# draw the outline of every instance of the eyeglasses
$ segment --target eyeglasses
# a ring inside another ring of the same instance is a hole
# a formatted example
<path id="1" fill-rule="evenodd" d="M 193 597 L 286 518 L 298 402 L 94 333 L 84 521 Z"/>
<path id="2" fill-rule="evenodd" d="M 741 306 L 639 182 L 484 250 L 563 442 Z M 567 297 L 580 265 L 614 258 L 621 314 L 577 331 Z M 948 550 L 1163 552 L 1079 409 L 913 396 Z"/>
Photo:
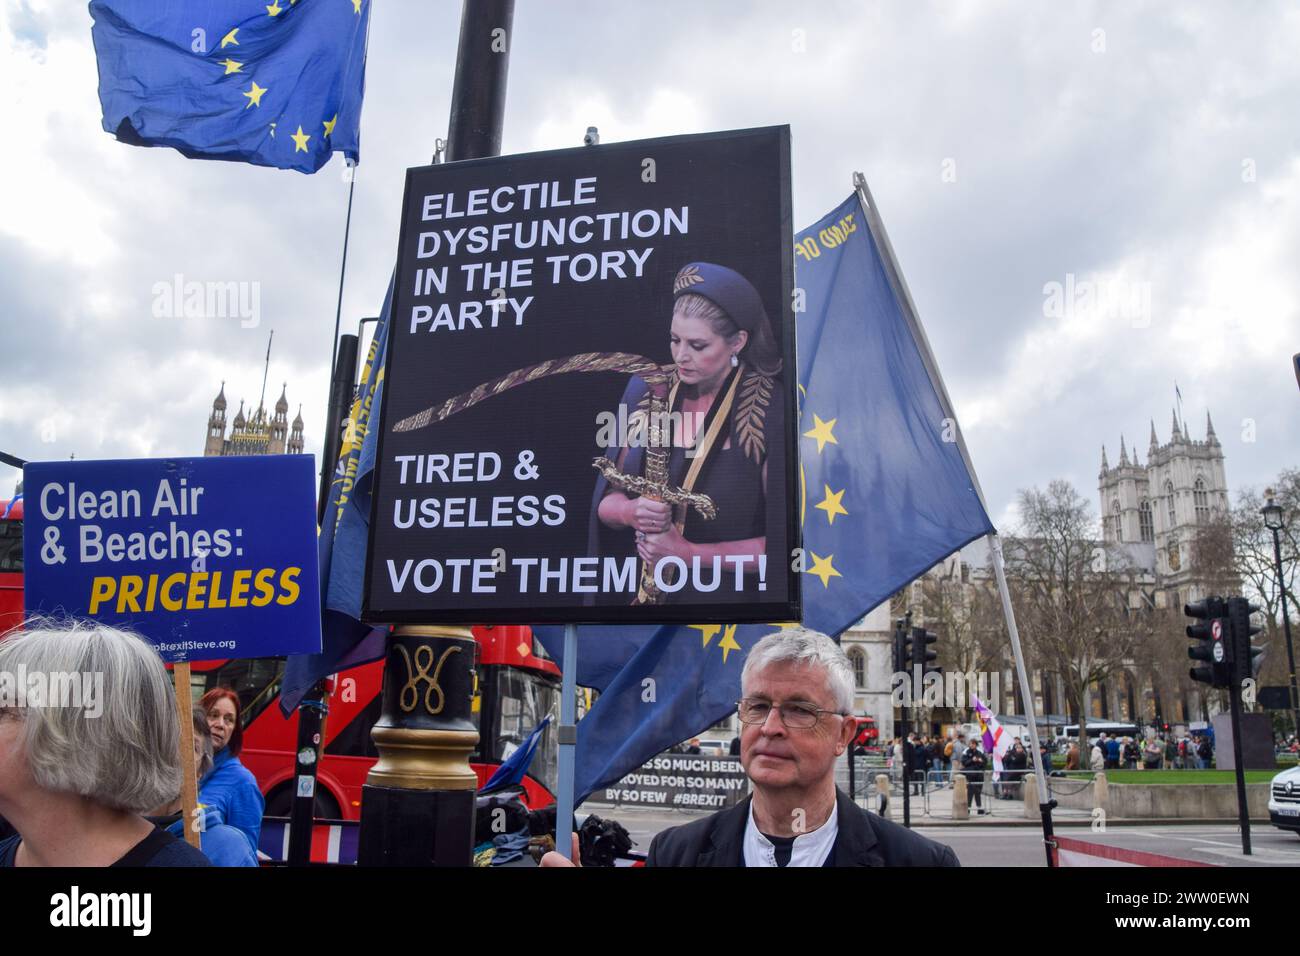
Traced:
<path id="1" fill-rule="evenodd" d="M 779 706 L 780 719 L 787 728 L 800 729 L 807 729 L 815 726 L 823 714 L 836 714 L 842 716 L 837 711 L 820 709 L 809 703 L 785 702 Z M 765 723 L 772 708 L 771 702 L 760 699 L 745 698 L 737 702 L 737 714 L 740 721 L 746 724 L 761 724 Z"/>

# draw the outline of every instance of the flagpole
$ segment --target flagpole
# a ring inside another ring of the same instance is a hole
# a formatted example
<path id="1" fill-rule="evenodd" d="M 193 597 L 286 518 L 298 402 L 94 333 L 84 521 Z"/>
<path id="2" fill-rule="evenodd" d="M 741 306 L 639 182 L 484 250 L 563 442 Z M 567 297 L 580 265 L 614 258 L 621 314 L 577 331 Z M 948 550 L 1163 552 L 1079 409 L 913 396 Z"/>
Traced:
<path id="1" fill-rule="evenodd" d="M 853 178 L 854 186 L 869 229 L 881 254 L 884 267 L 897 296 L 904 316 L 946 417 L 956 424 L 957 420 L 953 406 L 886 230 L 863 174 L 855 171 Z M 1031 744 L 1048 867 L 1055 866 L 1052 812 L 1057 803 L 1049 797 L 1039 744 L 1032 693 L 1006 578 L 1002 545 L 996 531 L 987 535 L 995 577 L 1010 638 L 1031 740 Z M 955 431 L 957 445 L 978 498 L 987 513 L 987 504 L 959 426 Z"/>
<path id="2" fill-rule="evenodd" d="M 576 719 L 577 626 L 567 623 L 564 627 L 563 664 L 560 710 L 560 722 L 558 730 L 558 779 L 557 786 L 556 851 L 573 862 L 572 839 L 575 799 Z"/>
<path id="3" fill-rule="evenodd" d="M 331 383 L 331 398 L 327 406 L 327 422 L 321 458 L 321 482 L 318 509 L 322 514 L 329 496 L 329 490 L 340 449 L 339 433 L 342 425 L 342 416 L 335 416 L 334 395 L 333 389 L 338 367 L 341 321 L 341 311 L 345 285 L 346 267 L 350 235 L 350 226 L 359 154 L 358 159 L 350 161 L 344 156 L 345 168 L 349 169 L 348 181 L 349 185 L 336 309 L 336 316 L 331 343 L 330 377 Z M 368 58 L 369 42 L 369 28 L 373 14 L 372 8 L 366 19 L 366 30 L 363 58 Z M 351 360 L 353 366 L 349 376 L 355 381 L 355 362 L 356 354 L 354 350 Z"/>
<path id="4" fill-rule="evenodd" d="M 330 376 L 331 386 L 327 409 L 327 422 L 324 434 L 320 468 L 320 486 L 318 510 L 323 516 L 341 444 L 339 438 L 342 421 L 336 406 L 336 389 L 338 375 L 341 317 L 341 309 L 344 292 L 351 217 L 357 164 L 351 164 L 347 207 L 336 309 L 336 316 L 331 345 Z M 355 379 L 356 348 L 354 345 L 351 358 L 353 367 L 348 371 L 348 377 Z M 346 397 L 350 408 L 351 395 Z"/>

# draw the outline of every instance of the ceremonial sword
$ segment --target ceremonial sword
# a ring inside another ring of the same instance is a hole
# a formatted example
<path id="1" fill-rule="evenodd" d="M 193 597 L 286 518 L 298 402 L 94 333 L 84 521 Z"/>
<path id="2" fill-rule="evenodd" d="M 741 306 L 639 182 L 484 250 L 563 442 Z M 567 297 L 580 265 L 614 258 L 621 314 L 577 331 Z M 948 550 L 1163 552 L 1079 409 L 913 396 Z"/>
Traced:
<path id="1" fill-rule="evenodd" d="M 592 352 L 549 360 L 516 370 L 401 420 L 393 426 L 393 432 L 413 432 L 455 415 L 490 397 L 498 395 L 512 388 L 550 376 L 569 373 L 617 371 L 639 375 L 649 386 L 649 416 L 645 454 L 645 472 L 643 476 L 625 474 L 619 471 L 615 462 L 604 456 L 593 458 L 593 467 L 615 488 L 681 508 L 693 507 L 706 520 L 716 517 L 716 505 L 709 496 L 673 486 L 669 482 L 670 438 L 664 429 L 668 420 L 668 386 L 671 370 L 645 357 L 631 353 L 604 353 Z M 664 599 L 650 562 L 643 560 L 638 594 L 633 604 L 658 604 Z"/>

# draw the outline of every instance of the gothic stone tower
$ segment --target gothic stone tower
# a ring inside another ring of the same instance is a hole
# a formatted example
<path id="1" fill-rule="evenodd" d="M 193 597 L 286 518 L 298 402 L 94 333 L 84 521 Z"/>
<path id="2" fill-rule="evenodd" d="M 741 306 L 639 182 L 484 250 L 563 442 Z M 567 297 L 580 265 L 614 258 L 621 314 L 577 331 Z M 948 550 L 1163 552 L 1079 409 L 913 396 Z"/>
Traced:
<path id="1" fill-rule="evenodd" d="M 264 408 L 260 405 L 246 418 L 242 401 L 232 422 L 229 436 L 225 435 L 227 401 L 224 395 L 224 381 L 209 416 L 204 449 L 204 456 L 222 456 L 264 454 L 302 453 L 304 446 L 303 425 L 301 409 L 291 425 L 287 418 L 288 404 L 286 383 L 269 419 Z"/>
<path id="2" fill-rule="evenodd" d="M 204 457 L 222 455 L 226 422 L 225 418 L 227 405 L 227 401 L 224 395 L 224 380 L 218 395 L 214 401 L 209 418 L 204 450 Z"/>
<path id="3" fill-rule="evenodd" d="M 1152 422 L 1147 464 L 1142 466 L 1134 453 L 1131 463 L 1122 436 L 1119 465 L 1109 467 L 1103 446 L 1099 490 L 1105 540 L 1124 543 L 1151 542 L 1155 550 L 1155 572 L 1168 585 L 1186 594 L 1186 586 L 1195 580 L 1195 569 L 1191 567 L 1191 543 L 1197 528 L 1209 520 L 1214 511 L 1227 512 L 1228 500 L 1223 452 L 1207 411 L 1205 441 L 1194 440 L 1174 412 L 1170 442 L 1160 445 Z"/>

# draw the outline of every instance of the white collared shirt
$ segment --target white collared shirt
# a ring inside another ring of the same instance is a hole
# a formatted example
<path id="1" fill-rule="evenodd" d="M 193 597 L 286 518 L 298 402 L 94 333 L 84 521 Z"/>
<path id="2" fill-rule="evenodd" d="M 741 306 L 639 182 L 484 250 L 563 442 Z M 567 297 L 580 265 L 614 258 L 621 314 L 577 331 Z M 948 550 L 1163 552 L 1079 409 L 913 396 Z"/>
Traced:
<path id="1" fill-rule="evenodd" d="M 814 831 L 795 836 L 788 867 L 822 867 L 829 856 L 838 834 L 837 805 L 833 803 L 828 820 Z M 753 802 L 751 798 L 743 845 L 743 858 L 746 867 L 776 867 L 775 846 L 759 830 L 754 819 Z"/>

